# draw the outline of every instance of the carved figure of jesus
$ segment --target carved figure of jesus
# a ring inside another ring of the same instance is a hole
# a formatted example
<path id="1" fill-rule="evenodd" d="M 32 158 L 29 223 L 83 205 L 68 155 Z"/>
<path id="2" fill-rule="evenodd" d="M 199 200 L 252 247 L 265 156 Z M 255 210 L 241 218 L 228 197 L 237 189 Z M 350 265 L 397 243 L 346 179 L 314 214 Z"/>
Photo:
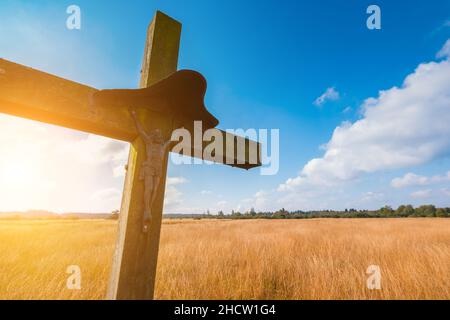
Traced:
<path id="1" fill-rule="evenodd" d="M 144 203 L 143 228 L 143 232 L 147 232 L 152 221 L 152 207 L 157 195 L 158 187 L 159 187 L 163 169 L 163 163 L 165 155 L 166 154 L 171 143 L 171 141 L 164 141 L 161 131 L 157 129 L 147 133 L 138 118 L 135 109 L 131 108 L 130 113 L 134 121 L 138 131 L 145 144 L 146 150 L 146 161 L 143 163 L 139 173 L 139 178 L 144 181 Z"/>

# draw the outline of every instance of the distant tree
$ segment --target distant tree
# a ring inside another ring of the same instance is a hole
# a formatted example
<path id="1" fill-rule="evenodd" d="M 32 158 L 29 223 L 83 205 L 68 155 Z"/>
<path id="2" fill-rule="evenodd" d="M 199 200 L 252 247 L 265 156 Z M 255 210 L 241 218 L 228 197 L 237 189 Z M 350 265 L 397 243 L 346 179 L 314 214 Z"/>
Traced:
<path id="1" fill-rule="evenodd" d="M 411 205 L 401 205 L 395 211 L 391 206 L 386 206 L 378 210 L 362 210 L 350 209 L 339 211 L 328 210 L 316 211 L 304 211 L 298 210 L 290 212 L 283 208 L 275 212 L 271 212 L 267 211 L 263 212 L 256 212 L 253 208 L 244 214 L 240 213 L 242 212 L 232 210 L 231 215 L 232 219 L 301 219 L 324 218 L 371 218 L 394 217 L 422 216 L 425 217 L 450 217 L 450 208 L 442 208 L 438 209 L 433 205 L 422 206 L 416 209 Z M 219 218 L 219 215 L 215 216 L 214 217 Z"/>
<path id="2" fill-rule="evenodd" d="M 412 205 L 402 205 L 396 210 L 396 214 L 400 216 L 410 216 L 414 215 L 415 211 Z"/>
<path id="3" fill-rule="evenodd" d="M 274 213 L 273 217 L 275 218 L 279 218 L 283 219 L 288 218 L 289 214 L 289 212 L 283 208 L 282 209 Z"/>
<path id="4" fill-rule="evenodd" d="M 239 218 L 241 215 L 242 214 L 238 211 L 232 210 L 231 215 L 236 218 Z"/>
<path id="5" fill-rule="evenodd" d="M 385 215 L 390 215 L 394 214 L 394 210 L 390 206 L 386 206 L 384 207 L 379 210 L 380 214 Z"/>
<path id="6" fill-rule="evenodd" d="M 402 205 L 398 207 L 396 211 L 396 213 L 400 215 L 404 214 L 404 212 L 406 208 L 406 206 L 404 205 Z"/>
<path id="7" fill-rule="evenodd" d="M 219 211 L 218 214 L 219 217 L 224 217 L 224 212 L 223 211 Z"/>
<path id="8" fill-rule="evenodd" d="M 406 205 L 405 210 L 405 214 L 407 214 L 409 216 L 414 214 L 415 212 L 415 210 L 413 206 L 411 205 Z"/>
<path id="9" fill-rule="evenodd" d="M 118 219 L 119 219 L 120 212 L 119 210 L 115 210 L 113 211 L 112 211 L 111 215 L 111 219 L 117 220 Z"/>
<path id="10" fill-rule="evenodd" d="M 432 205 L 423 205 L 416 209 L 416 215 L 424 217 L 432 217 L 436 215 L 436 207 Z"/>
<path id="11" fill-rule="evenodd" d="M 442 208 L 438 208 L 437 210 L 436 208 L 436 217 L 447 217 L 449 216 L 446 209 Z"/>

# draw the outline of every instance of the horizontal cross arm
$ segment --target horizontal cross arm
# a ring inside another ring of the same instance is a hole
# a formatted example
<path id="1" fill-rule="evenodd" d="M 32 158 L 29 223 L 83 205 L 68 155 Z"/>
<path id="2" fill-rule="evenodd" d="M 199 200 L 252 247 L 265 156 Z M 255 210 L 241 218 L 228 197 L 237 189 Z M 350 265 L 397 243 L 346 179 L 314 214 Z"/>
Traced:
<path id="1" fill-rule="evenodd" d="M 93 88 L 5 60 L 0 58 L 0 112 L 15 116 L 60 126 L 107 137 L 118 140 L 130 142 L 134 141 L 138 135 L 137 131 L 127 109 L 123 108 L 110 108 L 103 106 L 93 107 L 92 100 L 93 94 L 98 91 Z M 224 148 L 222 154 L 216 155 L 215 159 L 221 159 L 217 162 L 241 168 L 247 169 L 260 166 L 260 144 L 244 138 L 234 136 L 215 128 L 225 141 L 233 141 L 237 144 L 232 148 Z M 209 143 L 203 143 L 201 151 L 197 146 L 192 146 L 192 156 L 203 158 L 203 148 Z M 237 152 L 239 141 L 245 145 L 245 152 Z M 257 152 L 257 162 L 251 155 Z"/>
<path id="2" fill-rule="evenodd" d="M 124 141 L 131 141 L 138 135 L 131 120 L 123 109 L 107 109 L 103 107 L 93 108 L 91 104 L 92 95 L 98 90 L 93 88 L 14 63 L 0 58 L 0 112 L 20 117 L 56 125 Z"/>

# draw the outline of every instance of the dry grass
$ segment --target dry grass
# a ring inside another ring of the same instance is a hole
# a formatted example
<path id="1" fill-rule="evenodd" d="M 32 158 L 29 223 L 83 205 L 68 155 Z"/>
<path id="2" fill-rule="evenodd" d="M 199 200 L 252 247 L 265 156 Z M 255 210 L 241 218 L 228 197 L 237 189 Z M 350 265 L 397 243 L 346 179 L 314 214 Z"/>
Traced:
<path id="1" fill-rule="evenodd" d="M 165 221 L 163 228 L 157 286 L 157 298 L 162 299 L 450 299 L 450 219 L 343 220 L 248 221 Z M 0 221 L 0 299 L 101 299 L 105 294 L 115 235 L 116 224 L 112 221 L 81 221 Z M 66 288 L 66 268 L 70 265 L 79 265 L 82 270 L 82 291 L 71 291 Z M 371 291 L 366 288 L 366 270 L 369 265 L 379 265 L 382 270 L 382 291 Z"/>

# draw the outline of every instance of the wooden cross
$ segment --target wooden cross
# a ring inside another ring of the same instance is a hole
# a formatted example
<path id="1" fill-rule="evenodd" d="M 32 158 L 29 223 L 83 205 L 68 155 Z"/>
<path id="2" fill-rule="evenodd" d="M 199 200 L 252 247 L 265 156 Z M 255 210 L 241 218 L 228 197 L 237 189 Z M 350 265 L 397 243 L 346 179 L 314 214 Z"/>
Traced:
<path id="1" fill-rule="evenodd" d="M 4 60 L 0 58 L 0 112 L 103 136 L 132 143 L 130 151 L 120 214 L 119 229 L 107 295 L 107 299 L 131 300 L 136 299 L 153 299 L 165 189 L 168 158 L 168 151 L 164 156 L 161 176 L 155 201 L 152 205 L 153 219 L 147 232 L 142 232 L 142 219 L 144 208 L 144 183 L 139 177 L 140 169 L 146 159 L 145 146 L 140 136 L 128 108 L 109 108 L 105 106 L 92 106 L 92 97 L 98 92 L 96 89 Z M 175 73 L 177 69 L 181 29 L 180 23 L 158 11 L 149 27 L 141 74 L 140 88 L 149 87 Z M 240 157 L 234 146 L 231 155 L 229 149 L 225 148 L 218 158 L 223 159 L 222 163 L 245 169 L 249 169 L 260 165 L 259 155 L 260 145 L 247 139 L 234 136 L 214 128 L 229 141 L 239 144 L 243 142 L 245 146 L 245 155 Z M 173 130 L 182 126 L 192 128 L 188 123 L 174 123 L 172 116 L 159 112 L 151 112 L 147 110 L 138 110 L 137 115 L 138 121 L 148 130 L 160 129 L 165 139 L 170 139 Z M 191 147 L 194 156 L 202 157 L 204 153 L 195 145 Z M 256 147 L 258 157 L 257 163 L 250 163 L 250 155 Z M 204 142 L 200 149 L 206 147 Z"/>

